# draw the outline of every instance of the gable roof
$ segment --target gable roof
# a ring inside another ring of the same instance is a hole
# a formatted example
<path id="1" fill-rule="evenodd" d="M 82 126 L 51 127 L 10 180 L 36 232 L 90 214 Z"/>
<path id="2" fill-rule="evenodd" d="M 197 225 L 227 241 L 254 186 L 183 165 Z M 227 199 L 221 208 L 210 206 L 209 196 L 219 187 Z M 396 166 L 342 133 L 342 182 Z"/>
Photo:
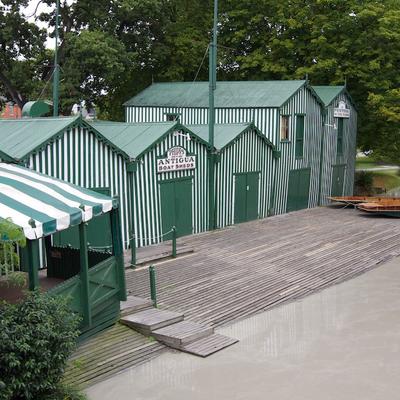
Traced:
<path id="1" fill-rule="evenodd" d="M 32 151 L 48 140 L 75 123 L 80 118 L 78 117 L 37 118 L 7 119 L 0 119 L 0 155 L 7 159 L 19 160 L 22 159 Z"/>
<path id="2" fill-rule="evenodd" d="M 129 123 L 93 120 L 89 123 L 93 128 L 106 138 L 125 152 L 130 158 L 135 159 L 139 157 L 174 129 L 182 129 L 182 127 L 178 122 L 146 123 Z M 203 140 L 199 138 L 201 142 Z"/>
<path id="3" fill-rule="evenodd" d="M 13 120 L 0 119 L 0 157 L 7 161 L 19 161 L 24 159 L 39 149 L 48 142 L 59 136 L 65 131 L 70 128 L 77 125 L 89 128 L 91 127 L 79 116 L 74 116 L 70 117 L 53 117 L 13 119 Z M 101 133 L 95 132 L 100 139 L 106 141 L 112 147 L 127 159 L 127 155 L 112 143 L 107 141 L 106 137 L 102 137 Z"/>
<path id="4" fill-rule="evenodd" d="M 266 107 L 277 108 L 283 105 L 303 86 L 308 82 L 304 80 L 284 80 L 280 81 L 218 81 L 215 93 L 215 106 L 218 108 L 239 108 Z M 155 83 L 150 86 L 126 102 L 125 101 L 124 106 L 154 106 L 177 107 L 193 107 L 208 108 L 209 90 L 209 82 L 172 82 L 170 83 Z"/>
<path id="5" fill-rule="evenodd" d="M 118 206 L 118 200 L 80 187 L 17 165 L 0 163 L 0 219 L 11 219 L 11 222 L 21 228 L 26 238 L 33 240 L 46 236 L 90 220 L 95 216 L 105 213 Z"/>
<path id="6" fill-rule="evenodd" d="M 336 97 L 344 91 L 346 91 L 346 87 L 344 86 L 312 86 L 312 87 L 316 93 L 321 99 L 326 107 L 330 105 L 335 99 Z"/>
<path id="7" fill-rule="evenodd" d="M 214 128 L 214 146 L 217 150 L 221 150 L 230 144 L 234 140 L 239 136 L 246 131 L 250 129 L 254 130 L 267 144 L 274 148 L 274 145 L 257 129 L 253 124 L 245 123 L 240 124 L 216 124 Z M 209 129 L 207 125 L 203 125 L 198 124 L 194 125 L 185 125 L 189 130 L 204 140 L 208 142 Z"/>

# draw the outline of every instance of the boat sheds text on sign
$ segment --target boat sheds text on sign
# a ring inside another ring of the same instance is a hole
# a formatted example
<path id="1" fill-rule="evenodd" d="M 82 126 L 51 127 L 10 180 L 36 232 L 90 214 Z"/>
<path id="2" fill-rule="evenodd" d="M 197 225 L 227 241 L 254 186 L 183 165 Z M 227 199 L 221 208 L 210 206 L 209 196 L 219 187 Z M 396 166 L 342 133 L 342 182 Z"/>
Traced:
<path id="1" fill-rule="evenodd" d="M 338 108 L 334 108 L 334 117 L 337 118 L 350 118 L 350 109 L 346 107 L 346 103 L 344 101 L 340 101 L 338 105 Z"/>
<path id="2" fill-rule="evenodd" d="M 159 173 L 175 171 L 184 170 L 194 169 L 196 166 L 196 156 L 192 155 L 187 155 L 186 150 L 182 147 L 177 146 L 170 148 L 167 152 L 167 158 L 161 158 L 157 160 L 157 172 Z"/>

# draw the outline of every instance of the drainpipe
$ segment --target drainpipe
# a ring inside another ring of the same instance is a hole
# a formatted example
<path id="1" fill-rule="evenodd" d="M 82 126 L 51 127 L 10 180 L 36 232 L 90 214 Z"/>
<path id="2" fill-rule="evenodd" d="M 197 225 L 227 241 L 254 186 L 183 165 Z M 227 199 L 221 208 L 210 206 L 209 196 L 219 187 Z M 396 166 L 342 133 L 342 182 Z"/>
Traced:
<path id="1" fill-rule="evenodd" d="M 321 206 L 322 184 L 322 174 L 323 166 L 324 148 L 325 128 L 327 110 L 325 107 L 322 114 L 322 133 L 321 138 L 320 157 L 319 178 L 318 202 L 318 206 Z"/>

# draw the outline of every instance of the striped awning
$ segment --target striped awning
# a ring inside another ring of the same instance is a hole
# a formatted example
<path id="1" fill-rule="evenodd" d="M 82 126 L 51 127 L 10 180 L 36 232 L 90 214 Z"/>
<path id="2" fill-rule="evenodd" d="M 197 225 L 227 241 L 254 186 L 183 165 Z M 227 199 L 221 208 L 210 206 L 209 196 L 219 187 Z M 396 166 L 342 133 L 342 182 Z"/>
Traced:
<path id="1" fill-rule="evenodd" d="M 9 219 L 22 229 L 27 239 L 34 240 L 90 220 L 95 216 L 109 212 L 113 207 L 117 207 L 117 200 L 95 192 L 31 170 L 14 164 L 0 163 L 0 218 Z"/>

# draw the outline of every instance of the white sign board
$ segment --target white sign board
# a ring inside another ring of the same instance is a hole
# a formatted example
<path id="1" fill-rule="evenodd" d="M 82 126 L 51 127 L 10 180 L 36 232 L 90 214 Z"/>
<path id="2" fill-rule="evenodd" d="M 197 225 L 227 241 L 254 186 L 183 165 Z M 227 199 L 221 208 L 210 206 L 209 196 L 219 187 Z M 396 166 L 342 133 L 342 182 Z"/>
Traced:
<path id="1" fill-rule="evenodd" d="M 177 146 L 170 148 L 167 152 L 167 158 L 161 158 L 157 160 L 157 172 L 160 173 L 167 172 L 184 170 L 195 169 L 196 165 L 196 156 L 192 155 L 187 155 L 186 150 L 182 147 Z"/>
<path id="2" fill-rule="evenodd" d="M 344 101 L 340 101 L 338 107 L 339 108 L 334 108 L 334 117 L 337 118 L 350 118 L 350 108 L 349 110 L 346 106 L 346 104 Z"/>

